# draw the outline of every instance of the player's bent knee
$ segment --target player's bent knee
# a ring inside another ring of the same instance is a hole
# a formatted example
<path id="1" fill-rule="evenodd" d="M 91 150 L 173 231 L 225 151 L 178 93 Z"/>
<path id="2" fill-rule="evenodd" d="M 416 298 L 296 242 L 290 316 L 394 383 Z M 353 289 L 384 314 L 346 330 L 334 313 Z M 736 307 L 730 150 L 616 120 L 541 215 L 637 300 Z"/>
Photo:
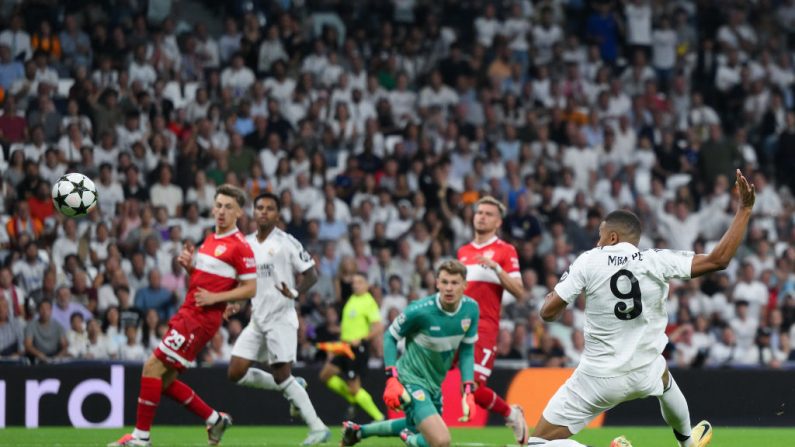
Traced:
<path id="1" fill-rule="evenodd" d="M 227 371 L 227 377 L 229 381 L 236 383 L 240 381 L 245 375 L 250 365 L 248 362 L 242 361 L 236 358 L 232 358 Z"/>
<path id="2" fill-rule="evenodd" d="M 142 372 L 142 377 L 154 377 L 161 378 L 168 372 L 169 368 L 158 358 L 153 354 L 145 363 Z"/>
<path id="3" fill-rule="evenodd" d="M 288 379 L 291 375 L 291 363 L 281 363 L 279 364 L 275 364 L 271 366 L 271 372 L 273 376 L 276 383 L 279 384 L 283 382 Z"/>

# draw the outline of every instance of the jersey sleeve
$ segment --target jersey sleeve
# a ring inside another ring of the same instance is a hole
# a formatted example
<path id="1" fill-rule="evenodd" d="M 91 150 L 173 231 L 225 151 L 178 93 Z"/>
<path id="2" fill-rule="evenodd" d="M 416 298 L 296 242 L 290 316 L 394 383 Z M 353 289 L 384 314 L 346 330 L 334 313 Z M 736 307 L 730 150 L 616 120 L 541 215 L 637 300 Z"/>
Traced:
<path id="1" fill-rule="evenodd" d="M 367 319 L 368 323 L 372 325 L 374 323 L 381 321 L 381 315 L 379 307 L 375 299 L 371 298 L 368 306 L 367 313 Z"/>
<path id="2" fill-rule="evenodd" d="M 257 275 L 255 258 L 252 250 L 249 244 L 245 240 L 241 239 L 237 245 L 237 254 L 234 258 L 233 263 L 238 279 L 242 281 L 256 279 Z"/>
<path id="3" fill-rule="evenodd" d="M 655 252 L 655 273 L 665 280 L 675 279 L 691 279 L 691 273 L 692 261 L 695 253 L 691 251 L 660 250 Z"/>
<path id="4" fill-rule="evenodd" d="M 564 272 L 554 290 L 566 303 L 570 304 L 575 301 L 578 296 L 583 292 L 586 286 L 586 278 L 584 266 L 587 262 L 588 251 L 579 256 L 570 266 L 568 270 Z"/>
<path id="5" fill-rule="evenodd" d="M 413 332 L 419 325 L 419 320 L 421 317 L 420 313 L 415 308 L 409 307 L 396 318 L 389 327 L 389 332 L 396 340 L 400 340 L 413 333 Z"/>
<path id="6" fill-rule="evenodd" d="M 466 330 L 464 338 L 462 339 L 462 343 L 467 344 L 474 344 L 478 339 L 478 332 L 479 312 L 479 308 L 476 301 L 472 300 L 475 307 L 469 328 Z"/>
<path id="7" fill-rule="evenodd" d="M 302 273 L 312 268 L 315 264 L 311 256 L 304 248 L 298 240 L 291 236 L 288 237 L 291 244 L 290 257 L 291 263 L 293 270 Z"/>
<path id="8" fill-rule="evenodd" d="M 501 260 L 500 266 L 512 277 L 519 277 L 521 276 L 519 268 L 519 261 L 517 252 L 515 246 L 505 243 L 505 253 Z"/>

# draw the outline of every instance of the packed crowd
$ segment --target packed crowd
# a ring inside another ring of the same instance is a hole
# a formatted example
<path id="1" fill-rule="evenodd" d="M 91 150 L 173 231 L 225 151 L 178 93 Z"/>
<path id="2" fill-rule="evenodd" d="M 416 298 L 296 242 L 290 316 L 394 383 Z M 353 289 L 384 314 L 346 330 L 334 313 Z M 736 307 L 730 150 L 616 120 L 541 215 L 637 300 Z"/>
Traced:
<path id="1" fill-rule="evenodd" d="M 614 208 L 632 208 L 645 223 L 642 246 L 708 252 L 726 228 L 736 206 L 731 194 L 735 167 L 753 179 L 758 196 L 750 233 L 738 256 L 724 272 L 671 287 L 668 359 L 673 366 L 781 366 L 795 359 L 795 175 L 794 81 L 795 2 L 654 1 L 362 1 L 250 2 L 254 9 L 206 2 L 226 14 L 221 35 L 211 35 L 205 23 L 189 23 L 169 7 L 188 9 L 197 5 L 184 2 L 126 2 L 123 8 L 110 8 L 102 0 L 52 6 L 45 2 L 4 12 L 0 49 L 1 140 L 0 163 L 0 357 L 41 363 L 69 359 L 114 359 L 142 362 L 163 334 L 166 321 L 184 299 L 186 275 L 175 260 L 185 240 L 199 243 L 212 227 L 210 211 L 216 184 L 231 183 L 243 187 L 251 197 L 268 190 L 281 195 L 283 226 L 313 254 L 321 279 L 300 301 L 299 358 L 308 363 L 323 358 L 314 344 L 339 335 L 339 310 L 355 271 L 365 271 L 386 323 L 411 301 L 434 291 L 433 269 L 472 239 L 472 203 L 487 193 L 508 205 L 501 236 L 517 246 L 526 295 L 505 296 L 498 357 L 549 366 L 575 365 L 583 349 L 582 299 L 556 323 L 546 324 L 538 317 L 539 304 L 577 254 L 594 246 L 601 217 Z M 64 172 L 80 171 L 96 180 L 100 205 L 87 219 L 67 219 L 53 211 L 49 188 Z M 200 358 L 207 364 L 228 360 L 231 346 L 248 319 L 245 312 L 230 320 Z M 250 215 L 240 222 L 245 233 L 254 230 Z"/>

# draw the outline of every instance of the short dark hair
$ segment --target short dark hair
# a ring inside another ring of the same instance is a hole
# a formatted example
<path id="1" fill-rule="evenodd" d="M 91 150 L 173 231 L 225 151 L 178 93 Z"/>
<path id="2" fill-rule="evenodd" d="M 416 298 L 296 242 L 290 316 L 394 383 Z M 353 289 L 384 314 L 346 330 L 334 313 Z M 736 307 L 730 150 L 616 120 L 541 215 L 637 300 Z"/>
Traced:
<path id="1" fill-rule="evenodd" d="M 255 207 L 260 200 L 264 199 L 268 199 L 274 201 L 274 202 L 278 211 L 281 209 L 281 203 L 279 197 L 275 194 L 271 192 L 262 192 L 254 199 L 254 203 Z"/>
<path id="2" fill-rule="evenodd" d="M 620 232 L 628 236 L 640 238 L 642 230 L 640 219 L 632 212 L 627 210 L 616 210 L 611 212 L 605 217 L 604 221 L 607 225 L 615 227 Z"/>
<path id="3" fill-rule="evenodd" d="M 239 188 L 233 185 L 229 184 L 223 184 L 216 189 L 215 198 L 219 195 L 224 195 L 233 198 L 238 204 L 241 207 L 245 206 L 246 198 L 245 192 Z"/>

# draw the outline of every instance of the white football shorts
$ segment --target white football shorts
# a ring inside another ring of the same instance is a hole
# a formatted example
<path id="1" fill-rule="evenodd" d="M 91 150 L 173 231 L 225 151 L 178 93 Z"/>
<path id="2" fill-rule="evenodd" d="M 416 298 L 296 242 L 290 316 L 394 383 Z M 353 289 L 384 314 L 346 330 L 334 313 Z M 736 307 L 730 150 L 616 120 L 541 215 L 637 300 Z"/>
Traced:
<path id="1" fill-rule="evenodd" d="M 231 355 L 254 361 L 263 362 L 270 364 L 294 362 L 296 358 L 297 344 L 297 328 L 290 325 L 273 325 L 264 331 L 252 322 L 244 328 L 233 347 Z"/>
<path id="2" fill-rule="evenodd" d="M 635 370 L 621 376 L 605 378 L 586 375 L 577 369 L 569 379 L 558 390 L 549 401 L 543 412 L 543 418 L 551 424 L 567 427 L 572 434 L 576 434 L 601 413 L 610 409 L 623 402 L 651 396 L 661 396 L 664 391 L 662 376 L 665 370 L 666 360 L 660 355 L 656 360 L 646 366 Z"/>

